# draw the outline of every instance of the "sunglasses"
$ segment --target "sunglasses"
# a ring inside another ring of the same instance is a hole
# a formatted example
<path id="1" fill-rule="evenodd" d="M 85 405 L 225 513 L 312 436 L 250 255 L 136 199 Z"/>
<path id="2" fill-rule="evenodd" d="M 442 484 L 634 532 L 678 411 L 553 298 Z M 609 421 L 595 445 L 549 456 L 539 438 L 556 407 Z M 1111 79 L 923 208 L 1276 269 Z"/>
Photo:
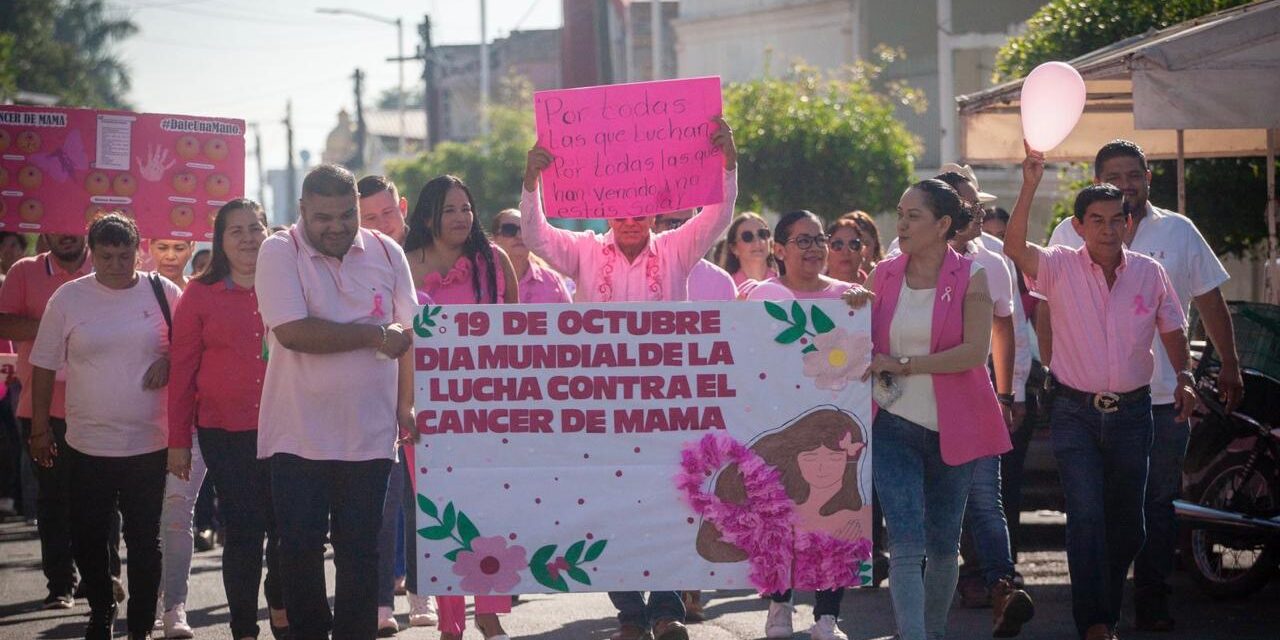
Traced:
<path id="1" fill-rule="evenodd" d="M 825 248 L 828 244 L 828 236 L 824 235 L 810 236 L 806 235 L 802 235 L 789 239 L 786 243 L 794 243 L 800 250 L 806 250 L 815 245 Z"/>
<path id="2" fill-rule="evenodd" d="M 503 237 L 514 238 L 521 235 L 521 227 L 519 224 L 511 223 L 502 223 L 498 229 L 498 234 Z"/>
<path id="3" fill-rule="evenodd" d="M 830 241 L 829 248 L 833 251 L 842 251 L 847 248 L 850 252 L 856 252 L 861 250 L 863 246 L 861 240 L 856 238 L 846 242 L 838 239 Z"/>
<path id="4" fill-rule="evenodd" d="M 771 232 L 767 229 L 761 229 L 754 232 L 749 230 L 741 232 L 739 236 L 740 242 L 748 244 L 755 242 L 758 239 L 763 242 L 767 242 L 771 237 Z"/>

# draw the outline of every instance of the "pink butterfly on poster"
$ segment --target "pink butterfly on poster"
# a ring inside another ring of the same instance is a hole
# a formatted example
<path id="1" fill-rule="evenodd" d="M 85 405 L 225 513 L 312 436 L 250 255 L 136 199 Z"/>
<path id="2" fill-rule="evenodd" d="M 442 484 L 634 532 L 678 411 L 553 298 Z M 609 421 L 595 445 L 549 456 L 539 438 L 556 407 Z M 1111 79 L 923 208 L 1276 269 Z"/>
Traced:
<path id="1" fill-rule="evenodd" d="M 75 173 L 86 171 L 89 167 L 87 154 L 85 150 L 80 131 L 73 129 L 69 133 L 60 148 L 47 153 L 38 153 L 31 156 L 30 161 L 58 182 L 67 182 Z"/>

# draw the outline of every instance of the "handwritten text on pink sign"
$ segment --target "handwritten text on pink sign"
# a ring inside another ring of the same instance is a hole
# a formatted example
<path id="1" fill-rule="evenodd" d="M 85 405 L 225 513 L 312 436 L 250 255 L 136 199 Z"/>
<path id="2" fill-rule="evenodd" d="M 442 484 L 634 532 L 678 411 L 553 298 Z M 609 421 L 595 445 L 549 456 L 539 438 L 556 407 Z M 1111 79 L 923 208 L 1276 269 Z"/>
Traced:
<path id="1" fill-rule="evenodd" d="M 700 78 L 603 86 L 535 93 L 538 142 L 556 157 L 551 167 L 543 173 L 543 198 L 548 216 L 580 219 L 645 216 L 717 203 L 723 199 L 722 156 L 709 140 L 718 126 L 711 120 L 722 113 L 719 77 Z"/>

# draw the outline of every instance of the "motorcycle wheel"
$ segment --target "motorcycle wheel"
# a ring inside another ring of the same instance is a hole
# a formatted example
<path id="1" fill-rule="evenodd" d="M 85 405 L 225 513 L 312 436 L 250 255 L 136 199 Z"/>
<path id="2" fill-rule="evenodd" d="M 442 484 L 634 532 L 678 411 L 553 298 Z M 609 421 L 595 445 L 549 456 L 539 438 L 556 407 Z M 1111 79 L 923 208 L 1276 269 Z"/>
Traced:
<path id="1" fill-rule="evenodd" d="M 1261 536 L 1244 533 L 1228 533 L 1193 527 L 1184 539 L 1184 556 L 1188 561 L 1190 572 L 1199 586 L 1212 597 L 1220 599 L 1236 599 L 1245 597 L 1265 586 L 1276 572 L 1280 545 Z M 1259 465 L 1242 486 L 1236 504 L 1248 514 L 1270 517 L 1280 511 L 1280 479 L 1270 465 Z M 1227 508 L 1233 486 L 1238 482 L 1247 458 L 1247 453 L 1223 457 L 1208 471 L 1201 495 L 1195 497 L 1195 503 L 1215 508 Z"/>

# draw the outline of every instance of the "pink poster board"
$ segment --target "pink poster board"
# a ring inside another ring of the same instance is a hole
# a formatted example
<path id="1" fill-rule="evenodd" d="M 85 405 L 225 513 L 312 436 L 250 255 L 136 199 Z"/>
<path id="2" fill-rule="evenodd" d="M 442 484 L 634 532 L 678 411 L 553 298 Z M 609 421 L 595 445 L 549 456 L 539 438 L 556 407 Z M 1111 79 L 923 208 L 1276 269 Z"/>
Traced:
<path id="1" fill-rule="evenodd" d="M 722 114 L 721 86 L 719 77 L 699 78 L 602 86 L 537 92 L 534 97 L 538 143 L 553 154 L 555 161 L 542 175 L 544 209 L 549 217 L 572 218 L 602 218 L 646 216 L 722 202 L 723 194 L 723 154 L 709 142 L 717 126 L 710 118 Z"/>
<path id="2" fill-rule="evenodd" d="M 0 106 L 0 230 L 28 233 L 84 234 L 88 223 L 102 212 L 118 210 L 135 219 L 143 238 L 199 240 L 212 239 L 212 218 L 221 205 L 244 194 L 244 121 L 233 119 L 49 107 Z"/>

